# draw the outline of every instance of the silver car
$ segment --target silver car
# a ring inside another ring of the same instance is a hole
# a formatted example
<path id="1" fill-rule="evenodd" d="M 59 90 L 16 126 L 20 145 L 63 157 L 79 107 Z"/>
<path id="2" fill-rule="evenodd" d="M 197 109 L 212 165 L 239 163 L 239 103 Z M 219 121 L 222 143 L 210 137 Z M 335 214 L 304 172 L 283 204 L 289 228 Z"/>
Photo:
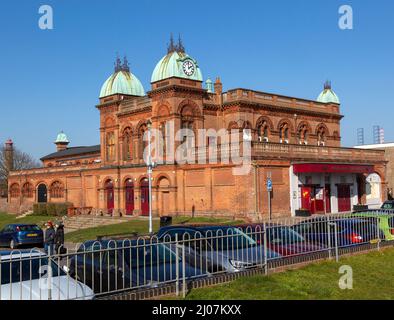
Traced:
<path id="1" fill-rule="evenodd" d="M 173 243 L 177 234 L 180 247 L 185 253 L 187 263 L 200 269 L 210 273 L 221 272 L 237 272 L 263 265 L 266 259 L 279 258 L 281 256 L 267 248 L 266 257 L 263 246 L 260 245 L 251 237 L 238 228 L 229 226 L 202 226 L 198 227 L 180 226 L 168 226 L 160 229 L 157 235 L 158 239 L 165 243 Z"/>
<path id="2" fill-rule="evenodd" d="M 0 252 L 0 276 L 1 280 L 0 287 L 0 300 L 90 300 L 94 298 L 94 293 L 89 287 L 77 281 L 68 275 L 65 271 L 43 252 L 34 249 L 30 251 L 23 250 L 7 251 Z"/>

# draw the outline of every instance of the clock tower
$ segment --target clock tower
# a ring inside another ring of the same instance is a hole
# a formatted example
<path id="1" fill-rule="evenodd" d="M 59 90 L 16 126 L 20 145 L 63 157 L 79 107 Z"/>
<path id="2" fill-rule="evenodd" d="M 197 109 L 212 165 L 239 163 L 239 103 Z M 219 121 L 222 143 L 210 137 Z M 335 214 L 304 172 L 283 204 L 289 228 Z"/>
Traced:
<path id="1" fill-rule="evenodd" d="M 207 90 L 203 88 L 203 77 L 197 61 L 186 53 L 180 38 L 175 45 L 171 35 L 170 43 L 168 47 L 167 53 L 157 64 L 153 72 L 151 79 L 152 90 L 148 94 L 152 102 L 152 119 L 153 127 L 162 130 L 163 138 L 168 137 L 170 133 L 166 132 L 165 127 L 168 122 L 173 123 L 174 133 L 181 129 L 190 129 L 194 131 L 194 135 L 197 139 L 197 130 L 204 127 L 203 104 L 203 99 L 207 94 Z M 175 142 L 175 149 L 180 143 Z"/>

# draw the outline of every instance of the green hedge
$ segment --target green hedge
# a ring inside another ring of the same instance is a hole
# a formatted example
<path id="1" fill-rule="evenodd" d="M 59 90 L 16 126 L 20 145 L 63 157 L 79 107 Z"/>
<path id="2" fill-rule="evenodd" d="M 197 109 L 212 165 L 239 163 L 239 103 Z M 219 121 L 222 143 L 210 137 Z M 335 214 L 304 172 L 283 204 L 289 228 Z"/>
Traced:
<path id="1" fill-rule="evenodd" d="M 67 212 L 68 208 L 73 206 L 72 203 L 66 202 L 68 203 L 37 203 L 33 205 L 33 214 L 35 215 L 46 216 L 44 215 L 51 216 L 62 216 L 67 215 Z"/>

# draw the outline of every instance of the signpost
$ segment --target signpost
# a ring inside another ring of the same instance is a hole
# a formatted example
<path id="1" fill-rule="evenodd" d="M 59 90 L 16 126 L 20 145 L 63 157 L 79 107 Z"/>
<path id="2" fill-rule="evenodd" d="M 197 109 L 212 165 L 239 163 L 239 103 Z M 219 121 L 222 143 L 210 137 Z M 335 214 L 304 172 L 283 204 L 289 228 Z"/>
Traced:
<path id="1" fill-rule="evenodd" d="M 269 216 L 269 220 L 273 219 L 272 218 L 271 205 L 271 194 L 273 187 L 271 177 L 271 173 L 267 174 L 267 180 L 266 184 L 268 195 L 268 204 Z"/>

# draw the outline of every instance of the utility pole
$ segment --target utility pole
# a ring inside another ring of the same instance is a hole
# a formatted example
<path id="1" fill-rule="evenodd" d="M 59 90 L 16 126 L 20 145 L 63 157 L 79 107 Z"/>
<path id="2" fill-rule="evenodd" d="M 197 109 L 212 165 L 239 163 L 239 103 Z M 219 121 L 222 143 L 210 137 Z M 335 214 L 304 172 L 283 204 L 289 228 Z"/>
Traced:
<path id="1" fill-rule="evenodd" d="M 266 182 L 268 197 L 268 203 L 269 219 L 271 222 L 272 217 L 271 200 L 271 194 L 273 187 L 272 185 L 271 172 L 267 172 L 267 184 Z"/>
<path id="2" fill-rule="evenodd" d="M 149 233 L 152 234 L 153 232 L 152 203 L 152 176 L 153 166 L 151 156 L 151 131 L 152 123 L 149 119 L 147 123 L 148 131 L 148 154 L 147 165 L 148 181 L 149 201 Z"/>

